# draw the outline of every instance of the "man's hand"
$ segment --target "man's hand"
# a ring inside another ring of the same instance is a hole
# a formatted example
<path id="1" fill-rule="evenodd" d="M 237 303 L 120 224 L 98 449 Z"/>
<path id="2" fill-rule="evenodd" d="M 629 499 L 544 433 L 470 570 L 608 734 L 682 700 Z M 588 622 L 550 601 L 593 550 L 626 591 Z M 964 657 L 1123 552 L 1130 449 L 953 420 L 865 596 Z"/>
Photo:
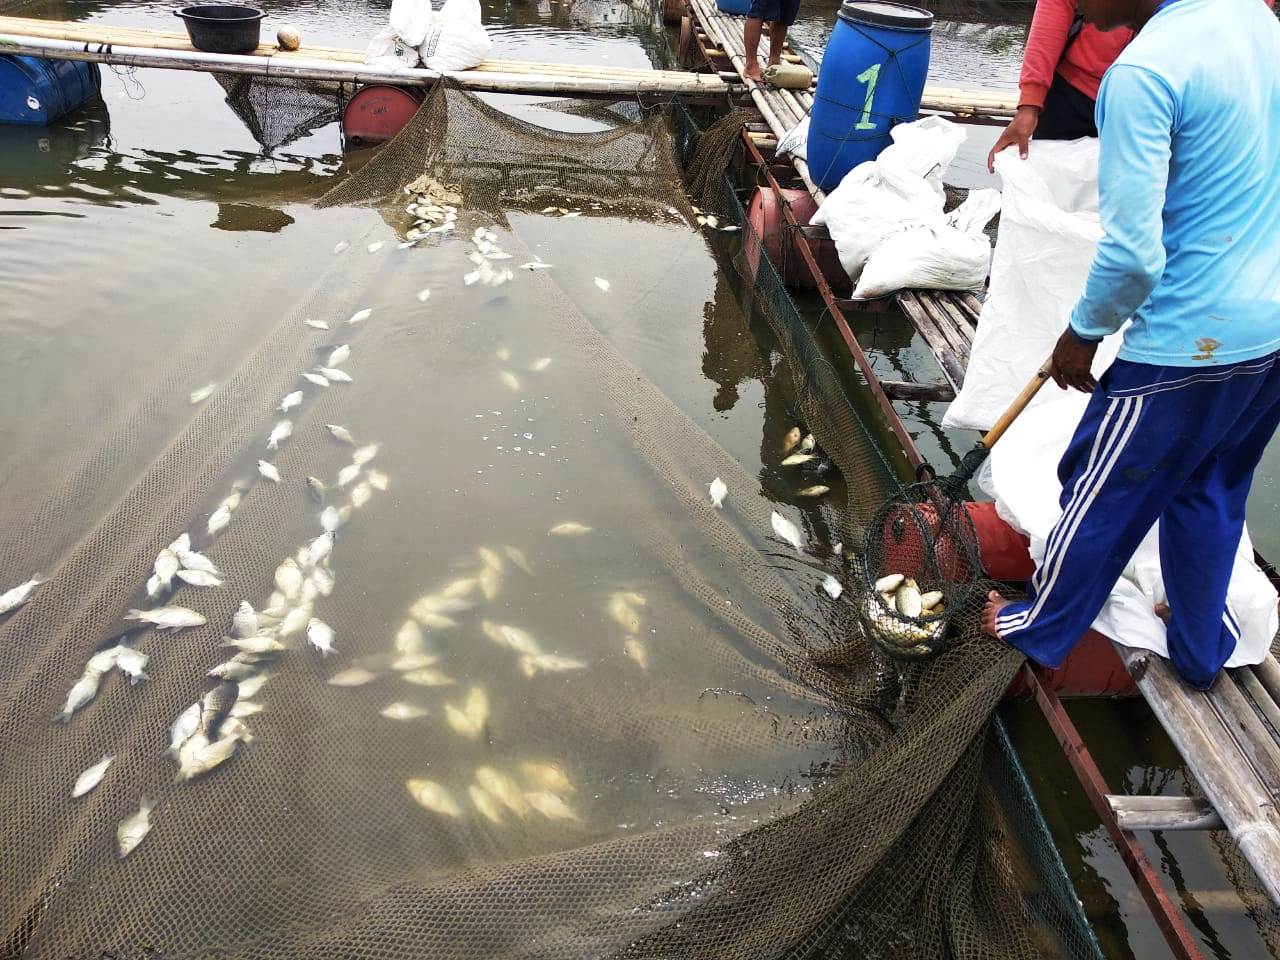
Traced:
<path id="1" fill-rule="evenodd" d="M 994 159 L 996 154 L 1012 144 L 1017 144 L 1020 158 L 1025 160 L 1028 156 L 1029 142 L 1038 124 L 1040 108 L 1027 105 L 1018 107 L 1013 119 L 998 138 L 988 156 L 988 171 L 994 174 Z"/>
<path id="2" fill-rule="evenodd" d="M 1054 348 L 1051 373 L 1056 384 L 1063 389 L 1073 388 L 1086 393 L 1092 393 L 1096 386 L 1096 382 L 1091 372 L 1092 363 L 1098 346 L 1098 342 L 1090 342 L 1082 340 L 1069 329 L 1063 332 Z"/>

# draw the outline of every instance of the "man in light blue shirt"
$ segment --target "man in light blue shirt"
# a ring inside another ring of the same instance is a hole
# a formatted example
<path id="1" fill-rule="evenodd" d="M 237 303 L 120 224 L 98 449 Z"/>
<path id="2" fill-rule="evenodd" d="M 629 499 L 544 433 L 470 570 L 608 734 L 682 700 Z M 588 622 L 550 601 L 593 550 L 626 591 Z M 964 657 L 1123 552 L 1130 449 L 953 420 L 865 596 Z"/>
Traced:
<path id="1" fill-rule="evenodd" d="M 1103 30 L 1128 25 L 1139 32 L 1103 78 L 1096 114 L 1101 147 L 1099 182 L 1103 236 L 1083 293 L 1052 356 L 1057 385 L 1092 393 L 1090 403 L 1059 466 L 1062 511 L 1024 602 L 1009 603 L 992 593 L 985 612 L 985 628 L 1044 665 L 1058 666 L 1095 617 L 1145 534 L 1159 522 L 1170 657 L 1188 683 L 1206 688 L 1232 653 L 1240 630 L 1225 600 L 1253 473 L 1280 420 L 1280 52 L 1280 23 L 1261 0 L 1080 0 L 1086 19 Z M 1118 332 L 1128 319 L 1119 358 L 1096 384 L 1089 370 L 1100 339 Z"/>

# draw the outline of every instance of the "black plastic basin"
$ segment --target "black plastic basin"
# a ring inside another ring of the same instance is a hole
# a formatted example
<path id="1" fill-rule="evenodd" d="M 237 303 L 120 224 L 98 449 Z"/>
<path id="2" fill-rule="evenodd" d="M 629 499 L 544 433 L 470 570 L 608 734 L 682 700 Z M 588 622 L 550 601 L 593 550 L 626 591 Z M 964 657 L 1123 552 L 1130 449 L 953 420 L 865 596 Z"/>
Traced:
<path id="1" fill-rule="evenodd" d="M 258 47 L 260 38 L 260 21 L 266 16 L 262 10 L 246 6 L 229 4 L 212 4 L 185 7 L 175 11 L 175 15 L 183 19 L 193 46 L 199 50 L 215 53 L 240 54 L 252 52 Z"/>

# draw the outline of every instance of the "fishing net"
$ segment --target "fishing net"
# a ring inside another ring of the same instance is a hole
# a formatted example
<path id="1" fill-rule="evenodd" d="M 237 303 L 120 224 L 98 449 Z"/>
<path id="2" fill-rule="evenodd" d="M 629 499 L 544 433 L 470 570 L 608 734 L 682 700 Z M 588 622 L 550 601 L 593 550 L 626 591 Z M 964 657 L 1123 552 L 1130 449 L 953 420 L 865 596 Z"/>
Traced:
<path id="1" fill-rule="evenodd" d="M 341 87 L 338 83 L 243 75 L 214 73 L 213 77 L 225 90 L 227 103 L 267 154 L 338 120 L 342 108 Z"/>
<path id="2" fill-rule="evenodd" d="M 627 275 L 647 270 L 638 248 L 605 257 L 621 219 L 652 255 L 694 256 L 702 248 L 675 175 L 690 131 L 653 113 L 634 124 L 573 136 L 518 122 L 459 91 L 440 89 L 393 142 L 323 201 L 373 205 L 365 235 L 345 233 L 331 258 L 288 263 L 289 289 L 305 291 L 253 336 L 241 316 L 175 330 L 167 361 L 138 367 L 138 401 L 86 441 L 77 461 L 49 474 L 41 497 L 0 524 L 0 584 L 45 572 L 34 599 L 0 622 L 0 807 L 5 813 L 0 879 L 0 956 L 583 958 L 1090 957 L 1098 955 L 993 712 L 1020 659 L 964 622 L 938 657 L 900 666 L 860 633 L 855 535 L 898 484 L 874 431 L 766 260 L 749 256 L 753 237 L 724 234 L 728 278 L 766 333 L 770 398 L 764 446 L 773 451 L 798 419 L 834 465 L 825 507 L 782 504 L 600 331 L 606 320 L 629 317 Z M 218 684 L 206 673 L 230 653 L 218 645 L 241 601 L 301 609 L 334 628 L 336 653 L 326 658 L 296 635 L 239 683 L 251 739 L 208 773 L 180 783 L 165 748 L 173 721 Z M 127 641 L 152 658 L 136 686 L 112 670 L 67 723 L 54 723 L 92 655 L 129 624 L 158 553 L 184 530 L 221 571 L 224 588 L 179 587 L 172 601 L 200 611 L 208 624 L 166 635 L 138 626 Z M 280 402 L 319 364 L 351 370 L 354 379 L 306 390 L 278 453 L 264 448 Z M 582 233 L 594 257 L 584 270 L 524 268 L 568 230 Z M 341 525 L 327 560 L 310 560 L 320 528 L 303 477 L 321 477 Z M 184 390 L 201 351 L 226 356 L 226 372 L 209 396 L 188 409 Z M 405 189 L 438 205 L 453 228 L 410 241 Z M 122 859 L 116 836 L 148 797 L 151 831 Z M 331 592 L 299 590 L 280 575 L 286 561 L 328 574 Z M 98 786 L 73 801 L 72 783 L 105 754 L 114 758 Z M 343 424 L 371 458 L 343 485 L 354 452 L 324 426 Z M 798 524 L 803 552 L 770 535 L 775 510 Z M 208 535 L 205 521 L 233 490 L 237 503 L 224 530 Z M 709 503 L 706 486 L 718 476 L 730 491 L 721 509 Z M 178 392 L 188 415 L 166 432 L 167 406 Z M 827 575 L 845 586 L 839 601 L 818 588 Z M 257 474 L 260 456 L 279 469 L 278 484 Z"/>

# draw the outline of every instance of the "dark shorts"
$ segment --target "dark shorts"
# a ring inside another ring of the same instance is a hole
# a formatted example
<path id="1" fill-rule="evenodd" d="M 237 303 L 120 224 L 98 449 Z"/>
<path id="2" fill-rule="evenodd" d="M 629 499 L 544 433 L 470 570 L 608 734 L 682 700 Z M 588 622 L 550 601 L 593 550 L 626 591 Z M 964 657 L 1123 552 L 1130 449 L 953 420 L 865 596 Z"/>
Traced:
<path id="1" fill-rule="evenodd" d="M 1047 94 L 1039 116 L 1034 138 L 1042 140 L 1071 140 L 1083 137 L 1098 137 L 1095 122 L 1095 101 L 1066 81 L 1061 75 L 1055 74 L 1053 82 Z"/>
<path id="2" fill-rule="evenodd" d="M 752 0 L 747 17 L 756 18 L 771 22 L 779 22 L 786 26 L 791 26 L 797 19 L 800 0 Z"/>

